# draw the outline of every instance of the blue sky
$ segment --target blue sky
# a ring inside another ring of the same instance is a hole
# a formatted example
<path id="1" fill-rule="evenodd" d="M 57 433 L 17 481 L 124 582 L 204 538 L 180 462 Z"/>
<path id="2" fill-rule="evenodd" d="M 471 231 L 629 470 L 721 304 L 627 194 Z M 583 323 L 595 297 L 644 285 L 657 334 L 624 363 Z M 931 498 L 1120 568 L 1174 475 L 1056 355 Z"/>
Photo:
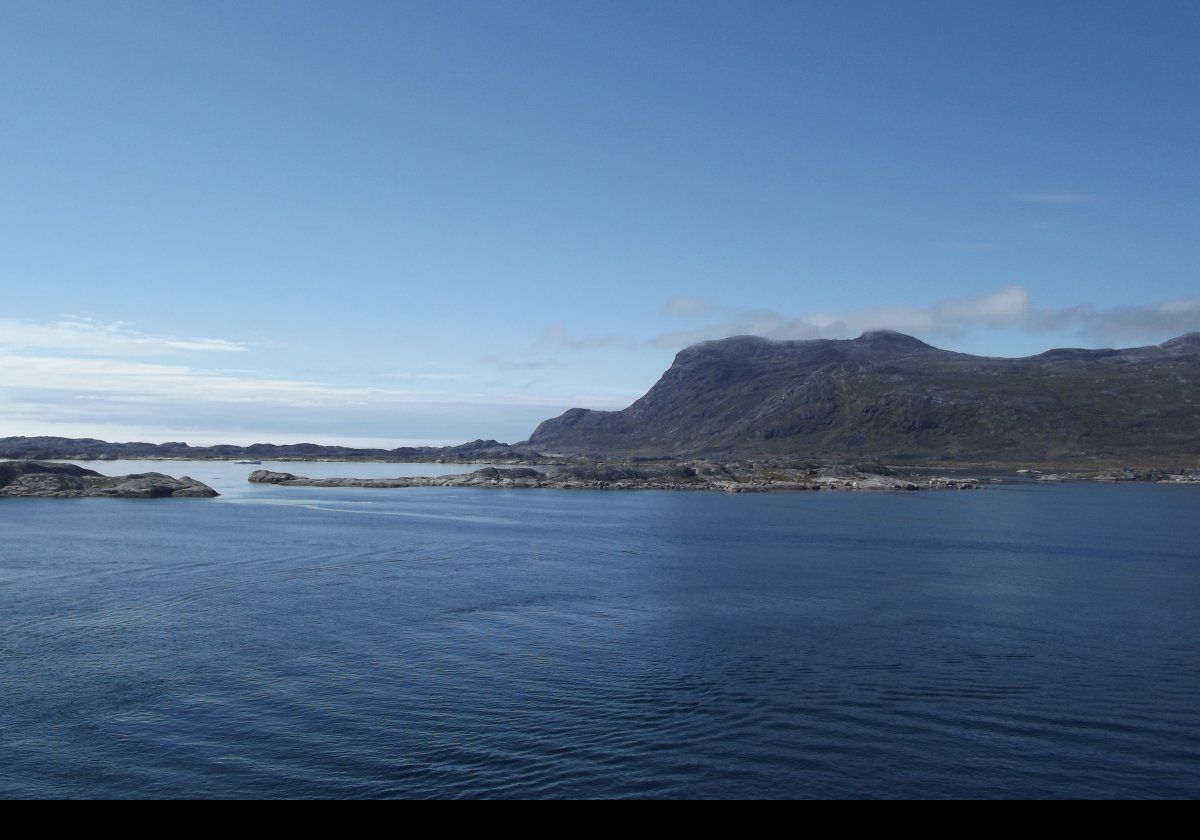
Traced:
<path id="1" fill-rule="evenodd" d="M 156 3 L 3 2 L 0 16 L 0 432 L 202 442 L 262 440 L 381 443 L 525 437 L 537 421 L 573 406 L 620 408 L 648 389 L 686 343 L 747 331 L 783 338 L 852 337 L 864 328 L 893 327 L 962 352 L 1017 356 L 1059 347 L 1149 344 L 1200 326 L 1200 4 L 1190 3 L 689 2 Z"/>

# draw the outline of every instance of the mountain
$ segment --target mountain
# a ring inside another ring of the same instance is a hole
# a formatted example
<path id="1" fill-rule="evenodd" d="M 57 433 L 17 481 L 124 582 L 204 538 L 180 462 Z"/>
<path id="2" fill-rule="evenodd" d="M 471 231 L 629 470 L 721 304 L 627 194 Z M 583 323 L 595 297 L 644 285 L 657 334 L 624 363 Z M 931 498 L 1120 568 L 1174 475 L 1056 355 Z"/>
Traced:
<path id="1" fill-rule="evenodd" d="M 1200 333 L 1191 333 L 1160 345 L 1120 350 L 1058 349 L 1023 359 L 980 357 L 938 349 L 908 335 L 880 330 L 852 340 L 779 341 L 743 336 L 698 344 L 679 352 L 670 368 L 646 395 L 622 411 L 571 410 L 540 425 L 524 445 L 550 454 L 593 454 L 607 457 L 706 455 L 882 458 L 897 461 L 1057 461 L 1085 458 L 1195 458 L 1200 455 Z"/>

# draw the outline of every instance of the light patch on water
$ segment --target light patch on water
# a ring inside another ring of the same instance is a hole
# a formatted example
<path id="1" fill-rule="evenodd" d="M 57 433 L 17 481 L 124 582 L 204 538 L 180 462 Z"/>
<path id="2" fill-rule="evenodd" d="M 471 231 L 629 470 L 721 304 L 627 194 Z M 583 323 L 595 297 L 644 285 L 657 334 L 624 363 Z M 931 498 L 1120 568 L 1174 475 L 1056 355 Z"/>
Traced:
<path id="1" fill-rule="evenodd" d="M 292 499 L 286 500 L 264 499 L 228 499 L 223 501 L 228 504 L 247 504 L 281 506 L 324 512 L 386 516 L 472 522 L 487 524 L 520 525 L 520 521 L 501 517 L 470 515 L 455 515 L 424 513 L 407 511 L 347 509 L 338 507 L 330 507 L 315 499 Z M 339 500 L 338 504 L 354 504 L 366 506 L 377 505 L 374 501 Z"/>
<path id="2" fill-rule="evenodd" d="M 285 499 L 263 498 L 237 498 L 221 497 L 211 501 L 216 504 L 259 505 L 266 505 L 288 507 L 300 507 L 323 504 L 326 500 L 314 498 L 293 498 Z M 339 504 L 351 505 L 374 506 L 381 503 L 374 500 L 356 500 L 344 499 L 339 501 Z"/>

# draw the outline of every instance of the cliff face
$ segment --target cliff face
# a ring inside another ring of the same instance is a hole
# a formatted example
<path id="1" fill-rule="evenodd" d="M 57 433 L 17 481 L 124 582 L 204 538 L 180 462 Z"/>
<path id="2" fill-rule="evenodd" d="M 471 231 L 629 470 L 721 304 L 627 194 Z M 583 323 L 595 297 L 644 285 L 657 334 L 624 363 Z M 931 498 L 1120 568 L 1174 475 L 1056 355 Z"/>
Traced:
<path id="1" fill-rule="evenodd" d="M 657 384 L 643 397 L 623 411 L 607 412 L 573 409 L 540 425 L 525 445 L 546 453 L 617 455 L 676 455 L 710 453 L 744 456 L 763 454 L 829 457 L 866 457 L 899 460 L 1057 460 L 1084 457 L 1197 457 L 1200 453 L 1200 333 L 1192 333 L 1157 346 L 1118 350 L 1060 349 L 1021 359 L 979 357 L 946 351 L 898 333 L 874 332 L 853 340 L 774 341 L 750 336 L 703 343 L 683 350 Z"/>

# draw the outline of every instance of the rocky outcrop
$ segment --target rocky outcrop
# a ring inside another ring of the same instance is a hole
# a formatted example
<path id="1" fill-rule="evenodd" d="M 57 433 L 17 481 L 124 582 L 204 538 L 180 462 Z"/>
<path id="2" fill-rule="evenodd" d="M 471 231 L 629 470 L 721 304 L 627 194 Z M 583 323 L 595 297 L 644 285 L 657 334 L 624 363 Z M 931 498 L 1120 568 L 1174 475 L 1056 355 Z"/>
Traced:
<path id="1" fill-rule="evenodd" d="M 574 409 L 541 424 L 524 445 L 550 455 L 629 459 L 636 456 L 749 458 L 786 456 L 857 461 L 882 459 L 890 463 L 939 462 L 1068 463 L 1106 459 L 1144 462 L 1177 457 L 1193 464 L 1200 455 L 1200 332 L 1155 346 L 1118 350 L 1056 350 L 1020 359 L 979 357 L 942 350 L 896 332 L 872 332 L 854 340 L 775 341 L 749 336 L 702 343 L 681 351 L 656 385 L 643 397 L 621 412 Z"/>
<path id="2" fill-rule="evenodd" d="M 1035 470 L 1024 471 L 1033 479 L 1042 482 L 1051 483 L 1073 481 L 1088 481 L 1106 483 L 1116 483 L 1135 482 L 1200 486 L 1200 470 L 1190 470 L 1183 468 L 1176 468 L 1172 470 L 1137 470 L 1131 469 L 1096 471 L 1078 471 L 1054 473 L 1045 473 Z"/>
<path id="3" fill-rule="evenodd" d="M 972 489 L 982 486 L 977 479 L 939 476 L 903 476 L 862 472 L 849 467 L 814 468 L 809 465 L 741 463 L 723 464 L 699 461 L 695 462 L 662 464 L 647 467 L 624 464 L 603 464 L 561 467 L 545 473 L 530 469 L 505 469 L 487 468 L 463 475 L 369 479 L 343 478 L 307 478 L 288 473 L 259 470 L 250 475 L 249 482 L 290 487 L 364 488 L 387 489 L 426 487 L 509 488 L 720 491 L 733 493 L 827 490 L 881 490 Z"/>
<path id="4" fill-rule="evenodd" d="M 94 471 L 73 465 L 21 461 L 0 463 L 0 497 L 53 498 L 99 498 L 103 497 L 139 499 L 176 498 L 211 498 L 219 495 L 216 491 L 204 484 L 188 477 L 176 478 L 157 473 L 138 474 L 121 477 L 108 477 Z"/>
<path id="5" fill-rule="evenodd" d="M 546 476 L 537 470 L 520 468 L 502 469 L 487 467 L 468 474 L 447 475 L 438 477 L 411 477 L 362 479 L 354 478 L 308 478 L 292 474 L 262 470 L 251 473 L 248 480 L 252 483 L 314 487 L 354 487 L 384 489 L 392 489 L 416 487 L 530 487 L 541 486 Z"/>

